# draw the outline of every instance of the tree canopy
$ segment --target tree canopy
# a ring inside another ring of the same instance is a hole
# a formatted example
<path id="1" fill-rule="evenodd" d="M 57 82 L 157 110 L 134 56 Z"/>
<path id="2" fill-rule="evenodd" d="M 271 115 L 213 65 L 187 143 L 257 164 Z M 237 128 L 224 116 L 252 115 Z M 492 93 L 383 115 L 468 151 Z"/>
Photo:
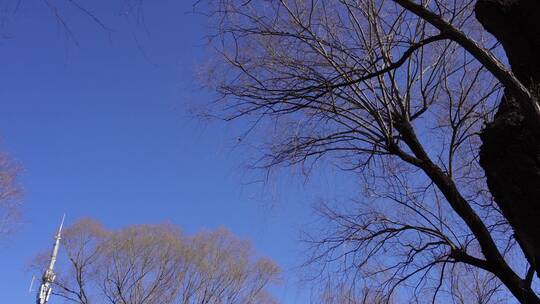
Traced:
<path id="1" fill-rule="evenodd" d="M 5 152 L 0 152 L 0 235 L 5 235 L 13 230 L 18 221 L 19 218 L 21 190 L 20 186 L 16 180 L 20 173 L 20 166 L 12 160 Z"/>
<path id="2" fill-rule="evenodd" d="M 87 219 L 79 221 L 66 229 L 62 238 L 63 257 L 59 261 L 59 270 L 52 292 L 71 303 L 151 304 L 232 303 L 246 304 L 265 303 L 274 303 L 273 297 L 268 293 L 268 289 L 280 281 L 280 269 L 277 264 L 268 258 L 256 255 L 249 242 L 239 239 L 223 228 L 211 231 L 206 231 L 190 236 L 183 234 L 179 228 L 170 224 L 150 225 L 136 225 L 117 230 L 108 230 L 95 220 Z"/>
<path id="3" fill-rule="evenodd" d="M 534 18 L 540 10 L 537 1 L 525 0 L 502 1 L 494 0 L 464 1 L 362 0 L 324 1 L 295 0 L 245 1 L 235 0 L 208 0 L 203 12 L 210 16 L 212 28 L 210 43 L 218 56 L 212 57 L 206 84 L 217 93 L 216 102 L 208 106 L 213 115 L 229 120 L 247 117 L 266 132 L 259 167 L 298 166 L 309 169 L 315 164 L 332 162 L 342 169 L 358 175 L 365 192 L 357 203 L 337 205 L 327 204 L 319 208 L 323 217 L 329 220 L 327 228 L 309 239 L 316 251 L 311 260 L 352 281 L 369 281 L 388 297 L 394 294 L 407 295 L 412 302 L 437 301 L 454 294 L 464 276 L 471 287 L 475 281 L 496 282 L 481 301 L 496 301 L 492 295 L 509 293 L 522 303 L 540 303 L 534 284 L 534 274 L 538 272 L 538 208 L 540 173 L 540 108 L 537 91 L 538 22 Z"/>

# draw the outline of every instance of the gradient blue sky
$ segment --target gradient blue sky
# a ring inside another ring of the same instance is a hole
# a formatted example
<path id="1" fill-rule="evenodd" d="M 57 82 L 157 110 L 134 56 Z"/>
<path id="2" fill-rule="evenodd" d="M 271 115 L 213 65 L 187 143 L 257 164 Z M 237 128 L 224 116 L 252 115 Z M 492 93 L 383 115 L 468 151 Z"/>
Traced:
<path id="1" fill-rule="evenodd" d="M 92 8 L 113 31 L 109 34 L 76 10 L 61 10 L 74 34 L 78 46 L 56 22 L 42 1 L 23 1 L 16 14 L 7 16 L 9 22 L 1 29 L 11 37 L 0 41 L 0 146 L 25 167 L 21 182 L 25 190 L 22 225 L 17 233 L 0 245 L 0 256 L 2 303 L 33 303 L 34 295 L 27 292 L 31 277 L 26 264 L 36 252 L 50 248 L 52 235 L 63 213 L 67 213 L 68 224 L 82 217 L 95 217 L 112 229 L 134 223 L 154 223 L 169 221 L 179 225 L 190 234 L 201 229 L 226 226 L 239 236 L 251 239 L 259 252 L 275 259 L 284 269 L 284 284 L 273 292 L 284 303 L 307 303 L 307 288 L 298 284 L 295 269 L 302 261 L 298 240 L 300 228 L 311 221 L 309 203 L 336 195 L 347 182 L 334 187 L 336 176 L 321 175 L 308 184 L 288 171 L 264 185 L 245 185 L 257 175 L 243 168 L 244 159 L 251 156 L 247 150 L 235 146 L 235 136 L 241 133 L 243 124 L 204 123 L 191 118 L 185 105 L 207 102 L 212 96 L 199 88 L 194 77 L 194 68 L 205 59 L 204 17 L 188 13 L 192 9 L 190 0 L 147 1 L 144 9 L 145 25 L 135 22 L 136 18 L 125 15 L 119 1 L 91 1 Z M 50 303 L 62 303 L 57 298 Z"/>

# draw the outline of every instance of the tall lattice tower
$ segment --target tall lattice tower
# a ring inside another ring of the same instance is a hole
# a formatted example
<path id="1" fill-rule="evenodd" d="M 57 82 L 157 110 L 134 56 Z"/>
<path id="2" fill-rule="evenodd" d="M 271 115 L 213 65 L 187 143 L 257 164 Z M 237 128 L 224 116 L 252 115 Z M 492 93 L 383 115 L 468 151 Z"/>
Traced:
<path id="1" fill-rule="evenodd" d="M 49 262 L 48 266 L 45 270 L 42 277 L 41 284 L 38 290 L 36 301 L 37 304 L 46 304 L 49 300 L 52 290 L 52 285 L 55 279 L 56 275 L 54 272 L 54 267 L 57 259 L 58 251 L 60 246 L 61 234 L 64 221 L 66 215 L 64 215 L 57 233 L 54 239 L 54 243 Z"/>

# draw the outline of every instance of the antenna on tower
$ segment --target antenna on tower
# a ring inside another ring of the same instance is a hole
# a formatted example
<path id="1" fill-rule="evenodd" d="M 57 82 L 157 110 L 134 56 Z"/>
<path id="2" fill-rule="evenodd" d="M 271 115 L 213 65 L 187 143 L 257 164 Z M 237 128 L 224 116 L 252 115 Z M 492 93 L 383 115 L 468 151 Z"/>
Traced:
<path id="1" fill-rule="evenodd" d="M 37 295 L 36 302 L 38 304 L 46 304 L 50 297 L 52 290 L 52 285 L 57 275 L 54 272 L 54 267 L 57 259 L 58 251 L 60 246 L 61 234 L 65 218 L 65 214 L 64 214 L 59 228 L 57 233 L 55 239 L 48 266 L 44 272 L 42 278 L 40 287 Z"/>
<path id="2" fill-rule="evenodd" d="M 35 279 L 35 275 L 33 275 L 32 278 L 29 288 L 28 292 L 31 293 L 35 290 L 33 290 L 33 286 Z"/>

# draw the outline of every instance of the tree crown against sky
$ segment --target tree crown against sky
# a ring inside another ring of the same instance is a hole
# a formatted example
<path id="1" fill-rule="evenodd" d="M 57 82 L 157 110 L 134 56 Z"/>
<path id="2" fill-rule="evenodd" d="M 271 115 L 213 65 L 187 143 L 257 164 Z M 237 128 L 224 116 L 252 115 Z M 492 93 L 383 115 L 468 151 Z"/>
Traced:
<path id="1" fill-rule="evenodd" d="M 268 289 L 280 281 L 280 268 L 270 259 L 256 256 L 249 242 L 238 239 L 224 228 L 213 231 L 200 232 L 192 236 L 186 236 L 175 226 L 169 224 L 153 225 L 135 225 L 115 231 L 107 229 L 94 220 L 86 219 L 77 222 L 64 231 L 62 239 L 62 250 L 64 254 L 60 256 L 58 273 L 53 289 L 53 294 L 69 303 L 153 304 L 180 303 L 184 304 L 197 303 L 275 303 L 273 297 L 268 293 Z M 37 265 L 43 266 L 47 254 L 36 257 Z"/>
<path id="2" fill-rule="evenodd" d="M 21 170 L 19 165 L 14 162 L 5 152 L 0 151 L 0 238 L 11 232 L 17 224 L 19 219 L 21 192 L 20 186 L 17 180 Z"/>
<path id="3" fill-rule="evenodd" d="M 417 302 L 451 300 L 460 286 L 473 286 L 479 282 L 491 282 L 490 288 L 471 288 L 472 294 L 481 302 L 504 300 L 510 294 L 523 304 L 540 302 L 535 290 L 536 252 L 534 232 L 528 232 L 537 220 L 534 190 L 515 182 L 525 175 L 532 182 L 538 179 L 538 143 L 533 135 L 524 137 L 530 141 L 514 142 L 506 155 L 498 155 L 487 135 L 497 118 L 511 116 L 517 131 L 536 135 L 540 114 L 536 93 L 537 83 L 522 76 L 526 74 L 510 55 L 513 72 L 505 64 L 505 54 L 516 54 L 507 41 L 508 34 L 497 35 L 497 30 L 513 26 L 510 12 L 521 12 L 521 22 L 515 29 L 531 22 L 530 15 L 536 8 L 533 1 L 452 1 L 372 0 L 316 1 L 294 0 L 258 1 L 206 0 L 213 28 L 210 40 L 217 54 L 207 71 L 207 85 L 218 93 L 218 99 L 208 107 L 213 115 L 229 120 L 247 117 L 267 133 L 261 142 L 262 156 L 257 166 L 269 169 L 282 165 L 299 166 L 308 170 L 325 161 L 358 175 L 365 190 L 359 203 L 338 205 L 326 204 L 319 209 L 329 225 L 308 240 L 316 251 L 310 261 L 321 264 L 323 269 L 350 282 L 369 282 L 388 296 L 398 295 Z M 497 193 L 529 193 L 534 199 L 522 202 Z M 497 26 L 490 17 L 494 13 L 502 15 Z M 508 166 L 516 168 L 514 176 L 509 175 Z"/>

